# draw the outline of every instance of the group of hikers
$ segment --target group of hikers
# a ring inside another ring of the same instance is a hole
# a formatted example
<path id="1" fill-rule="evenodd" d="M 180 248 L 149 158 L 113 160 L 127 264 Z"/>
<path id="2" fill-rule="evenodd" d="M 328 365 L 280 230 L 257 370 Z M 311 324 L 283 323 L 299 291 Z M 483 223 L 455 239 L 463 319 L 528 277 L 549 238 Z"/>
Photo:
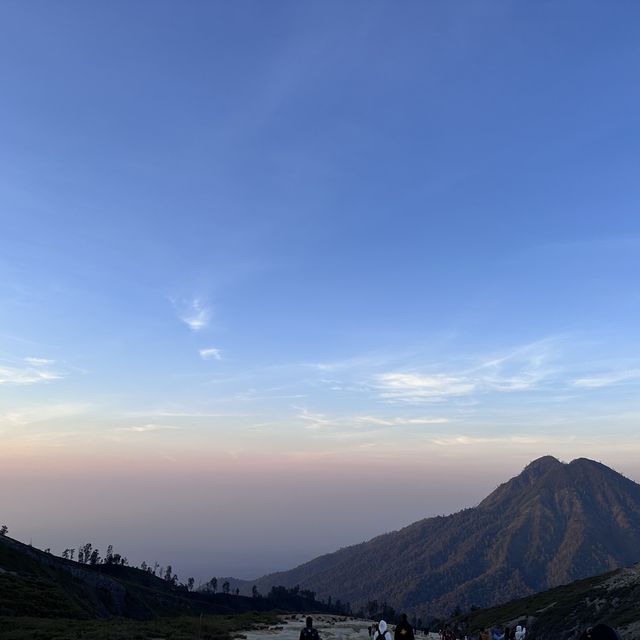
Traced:
<path id="1" fill-rule="evenodd" d="M 527 637 L 527 628 L 519 624 L 512 628 L 508 627 L 489 629 L 482 627 L 476 636 L 478 640 L 525 640 Z M 459 636 L 448 626 L 439 633 L 441 640 L 456 640 L 460 637 L 464 640 L 470 640 L 474 637 L 467 634 Z"/>
<path id="2" fill-rule="evenodd" d="M 507 627 L 496 629 L 481 628 L 478 634 L 473 636 L 456 634 L 455 630 L 448 625 L 438 633 L 441 640 L 531 640 L 524 625 L 517 625 L 513 628 Z M 385 620 L 380 620 L 377 624 L 368 627 L 369 639 L 374 640 L 415 640 L 414 629 L 407 619 L 406 614 L 402 614 L 400 622 L 396 626 L 392 637 Z M 612 628 L 604 624 L 599 624 L 588 628 L 580 635 L 579 640 L 620 640 L 618 633 Z M 299 640 L 321 640 L 318 632 L 313 626 L 312 617 L 307 617 L 305 627 L 301 630 Z"/>
<path id="3" fill-rule="evenodd" d="M 385 621 L 381 620 L 375 627 L 369 627 L 369 635 L 372 636 L 373 640 L 415 640 L 414 631 L 412 625 L 408 622 L 406 614 L 402 614 L 401 621 L 396 626 L 394 634 L 392 638 Z"/>
<path id="4" fill-rule="evenodd" d="M 369 636 L 374 640 L 415 640 L 414 631 L 410 623 L 408 622 L 406 614 L 402 614 L 400 623 L 396 626 L 392 639 L 385 620 L 381 620 L 375 627 L 369 627 Z M 478 640 L 526 640 L 526 628 L 520 625 L 518 625 L 512 629 L 509 628 L 489 630 L 482 628 L 476 636 Z M 470 636 L 458 634 L 448 625 L 441 629 L 438 633 L 440 640 L 471 640 Z"/>

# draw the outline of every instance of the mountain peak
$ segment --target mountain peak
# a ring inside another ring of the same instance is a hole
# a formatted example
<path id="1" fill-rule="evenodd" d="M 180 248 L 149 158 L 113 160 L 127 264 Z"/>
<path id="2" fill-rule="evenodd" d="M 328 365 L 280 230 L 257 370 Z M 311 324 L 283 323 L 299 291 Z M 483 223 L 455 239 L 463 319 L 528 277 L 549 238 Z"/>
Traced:
<path id="1" fill-rule="evenodd" d="M 256 584 L 263 590 L 278 584 L 288 586 L 301 585 L 325 597 L 331 594 L 360 607 L 371 601 L 387 602 L 417 614 L 427 610 L 442 615 L 457 605 L 467 607 L 492 604 L 637 562 L 640 558 L 640 485 L 598 462 L 583 457 L 566 464 L 549 455 L 532 461 L 517 475 L 501 485 L 477 506 L 445 517 L 427 518 L 402 529 L 315 559 L 291 570 L 257 579 Z"/>
<path id="2" fill-rule="evenodd" d="M 524 471 L 532 471 L 546 473 L 550 469 L 555 467 L 559 467 L 563 465 L 563 463 L 553 456 L 549 455 L 546 455 L 532 461 L 525 467 Z"/>
<path id="3" fill-rule="evenodd" d="M 566 466 L 556 458 L 550 455 L 547 455 L 534 460 L 525 467 L 522 472 L 508 481 L 502 484 L 479 504 L 479 508 L 484 509 L 493 509 L 500 505 L 504 507 L 515 499 L 519 498 L 526 489 L 533 486 L 542 478 L 554 470 L 563 468 Z"/>
<path id="4" fill-rule="evenodd" d="M 550 455 L 546 455 L 535 460 L 528 464 L 518 477 L 525 479 L 527 484 L 531 484 L 546 474 L 550 471 L 563 468 L 565 465 L 555 457 Z"/>

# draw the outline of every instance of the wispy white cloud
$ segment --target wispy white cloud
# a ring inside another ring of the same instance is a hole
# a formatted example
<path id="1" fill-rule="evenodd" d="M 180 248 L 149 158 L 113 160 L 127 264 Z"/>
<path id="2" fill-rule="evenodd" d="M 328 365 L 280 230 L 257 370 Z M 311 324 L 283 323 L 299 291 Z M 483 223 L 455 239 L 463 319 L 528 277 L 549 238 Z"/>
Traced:
<path id="1" fill-rule="evenodd" d="M 448 396 L 467 395 L 476 389 L 476 384 L 471 380 L 463 377 L 443 374 L 423 375 L 413 373 L 391 372 L 377 375 L 376 381 L 380 390 L 381 397 L 385 398 L 405 400 L 426 399 L 434 399 Z"/>
<path id="2" fill-rule="evenodd" d="M 630 369 L 630 370 L 611 372 L 596 376 L 591 376 L 578 378 L 572 381 L 572 386 L 582 388 L 587 388 L 591 389 L 611 386 L 635 380 L 640 380 L 640 369 Z"/>
<path id="3" fill-rule="evenodd" d="M 228 418 L 252 416 L 254 414 L 242 412 L 235 413 L 233 412 L 221 412 L 192 410 L 180 408 L 151 408 L 125 412 L 126 416 L 132 418 L 150 419 L 157 418 Z"/>
<path id="4" fill-rule="evenodd" d="M 306 423 L 304 428 L 312 430 L 325 428 L 336 424 L 336 420 L 328 418 L 324 413 L 312 412 L 305 408 L 299 408 L 298 418 Z"/>
<path id="5" fill-rule="evenodd" d="M 469 446 L 485 444 L 527 444 L 532 445 L 540 442 L 540 438 L 528 436 L 483 437 L 479 437 L 463 435 L 455 435 L 451 436 L 433 438 L 431 441 L 434 445 L 446 447 L 459 446 Z"/>
<path id="6" fill-rule="evenodd" d="M 55 362 L 49 359 L 28 357 L 21 360 L 8 360 L 0 361 L 0 384 L 15 385 L 28 385 L 42 383 L 47 383 L 64 378 L 69 374 L 61 367 L 54 367 Z"/>
<path id="7" fill-rule="evenodd" d="M 55 360 L 48 359 L 44 358 L 34 357 L 27 357 L 23 360 L 29 364 L 37 367 L 46 366 L 55 364 Z"/>
<path id="8" fill-rule="evenodd" d="M 212 347 L 200 349 L 199 354 L 202 359 L 207 360 L 218 360 L 218 361 L 222 360 L 221 351 L 220 349 Z"/>
<path id="9" fill-rule="evenodd" d="M 72 417 L 83 414 L 90 410 L 90 405 L 79 403 L 55 403 L 57 404 L 23 407 L 0 413 L 0 424 L 9 425 L 20 426 Z"/>
<path id="10" fill-rule="evenodd" d="M 555 374 L 555 369 L 549 364 L 554 358 L 553 340 L 544 340 L 525 345 L 499 355 L 480 359 L 474 363 L 455 363 L 426 366 L 422 369 L 388 371 L 374 375 L 371 385 L 381 398 L 391 402 L 419 403 L 471 396 L 477 394 L 526 391 L 538 388 Z"/>
<path id="11" fill-rule="evenodd" d="M 311 363 L 306 366 L 321 372 L 331 372 L 343 370 L 364 369 L 368 369 L 373 368 L 387 364 L 391 358 L 389 354 L 379 353 L 372 353 L 363 355 L 350 357 L 332 361 Z"/>
<path id="12" fill-rule="evenodd" d="M 183 428 L 175 426 L 159 424 L 149 423 L 151 424 L 138 425 L 122 428 L 118 430 L 120 431 L 134 433 L 149 433 L 165 431 L 171 431 L 180 430 Z"/>
<path id="13" fill-rule="evenodd" d="M 356 416 L 354 420 L 360 423 L 384 426 L 396 426 L 401 425 L 412 426 L 440 424 L 444 424 L 449 422 L 449 418 L 439 417 L 429 417 L 407 418 L 398 417 L 389 419 L 372 416 Z"/>
<path id="14" fill-rule="evenodd" d="M 306 408 L 294 407 L 298 412 L 296 418 L 302 422 L 306 430 L 330 432 L 337 434 L 341 433 L 368 432 L 373 430 L 389 431 L 402 426 L 424 426 L 445 424 L 450 421 L 447 417 L 384 417 L 372 415 L 334 415 L 330 416 L 324 413 L 312 411 Z"/>
<path id="15" fill-rule="evenodd" d="M 173 301 L 175 307 L 176 307 L 179 319 L 187 325 L 192 331 L 196 332 L 200 331 L 208 326 L 211 318 L 212 312 L 211 307 L 203 300 L 197 297 L 190 300 Z"/>

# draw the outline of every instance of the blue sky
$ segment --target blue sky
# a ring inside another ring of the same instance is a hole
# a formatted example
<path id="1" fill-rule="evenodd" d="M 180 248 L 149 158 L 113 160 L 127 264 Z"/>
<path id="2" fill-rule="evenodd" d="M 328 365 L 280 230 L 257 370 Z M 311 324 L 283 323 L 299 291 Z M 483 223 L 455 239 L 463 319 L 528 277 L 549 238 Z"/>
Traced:
<path id="1" fill-rule="evenodd" d="M 91 476 L 90 466 L 138 469 L 151 458 L 188 474 L 215 459 L 238 477 L 249 468 L 281 468 L 293 480 L 302 464 L 387 464 L 389 469 L 427 459 L 470 468 L 468 486 L 441 504 L 403 505 L 394 517 L 408 522 L 432 510 L 455 510 L 507 478 L 488 472 L 489 460 L 506 459 L 513 474 L 538 454 L 597 457 L 637 478 L 640 365 L 640 219 L 638 215 L 640 8 L 633 2 L 460 2 L 305 2 L 68 2 L 4 2 L 0 11 L 0 439 L 0 456 L 24 473 L 33 465 Z M 379 532 L 373 520 L 363 529 L 347 526 L 339 544 Z"/>

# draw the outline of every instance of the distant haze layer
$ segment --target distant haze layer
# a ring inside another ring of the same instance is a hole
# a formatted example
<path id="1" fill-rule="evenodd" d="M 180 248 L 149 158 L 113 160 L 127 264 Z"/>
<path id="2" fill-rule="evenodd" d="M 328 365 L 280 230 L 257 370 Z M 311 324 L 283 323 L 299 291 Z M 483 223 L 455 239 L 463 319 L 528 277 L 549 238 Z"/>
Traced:
<path id="1" fill-rule="evenodd" d="M 191 576 L 204 582 L 214 575 L 253 578 L 271 571 L 289 568 L 317 556 L 401 527 L 423 517 L 450 513 L 476 504 L 498 484 L 519 472 L 524 464 L 520 459 L 502 460 L 487 453 L 477 459 L 374 460 L 367 458 L 350 462 L 333 460 L 293 463 L 285 459 L 267 464 L 254 460 L 245 466 L 241 460 L 234 463 L 212 460 L 210 468 L 185 469 L 172 465 L 141 465 L 139 471 L 102 469 L 75 471 L 69 468 L 12 469 L 8 463 L 0 473 L 0 497 L 3 521 L 9 523 L 11 535 L 42 548 L 51 547 L 55 554 L 90 540 L 103 551 L 109 543 L 135 563 L 171 565 L 182 579 Z M 619 468 L 632 478 L 638 478 L 637 467 L 631 463 Z"/>

